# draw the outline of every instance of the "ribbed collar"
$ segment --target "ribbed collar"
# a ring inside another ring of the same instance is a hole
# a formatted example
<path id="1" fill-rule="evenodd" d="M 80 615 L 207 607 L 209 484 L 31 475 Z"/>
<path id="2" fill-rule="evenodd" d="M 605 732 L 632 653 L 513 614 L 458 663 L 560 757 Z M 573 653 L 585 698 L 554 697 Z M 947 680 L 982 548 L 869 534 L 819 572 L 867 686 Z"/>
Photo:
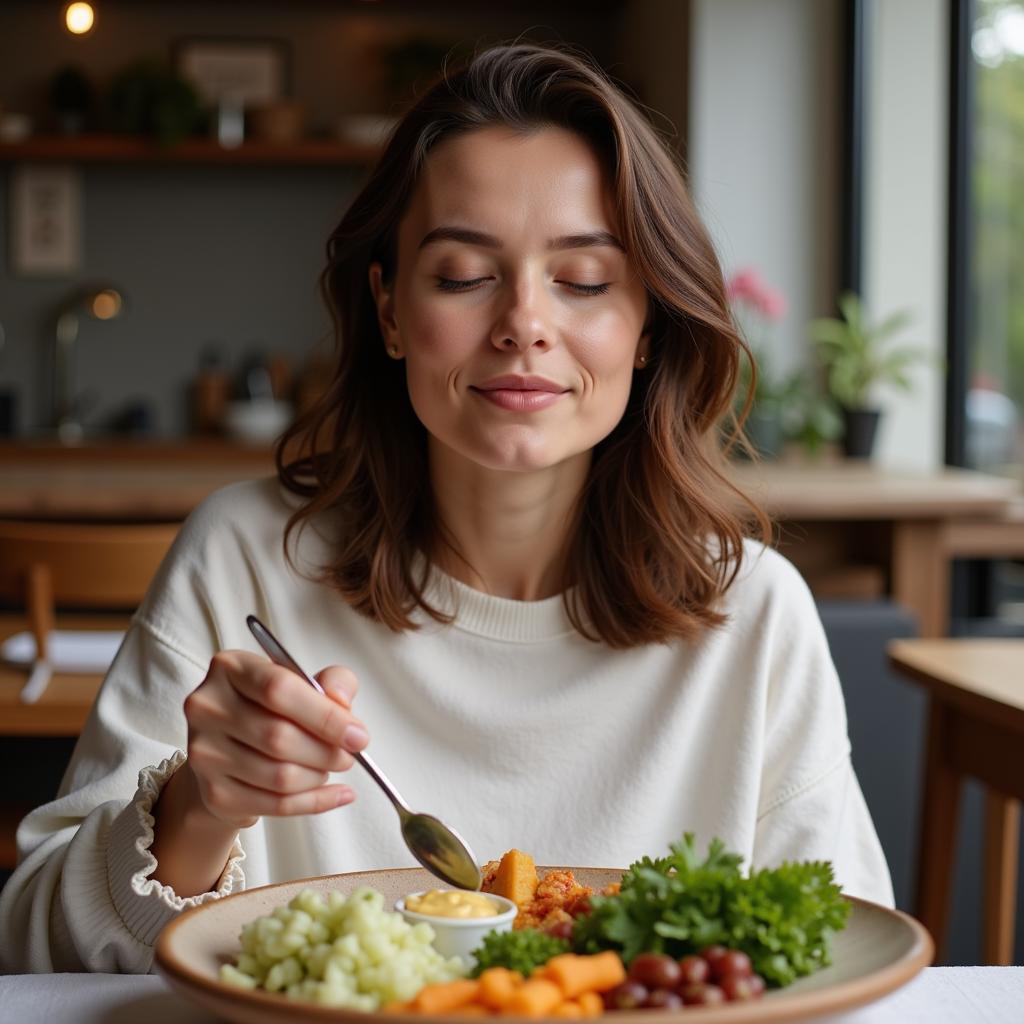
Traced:
<path id="1" fill-rule="evenodd" d="M 537 601 L 520 601 L 497 597 L 475 590 L 432 566 L 425 590 L 426 601 L 443 613 L 455 616 L 453 627 L 475 635 L 512 643 L 537 643 L 575 633 L 564 606 L 564 594 Z"/>

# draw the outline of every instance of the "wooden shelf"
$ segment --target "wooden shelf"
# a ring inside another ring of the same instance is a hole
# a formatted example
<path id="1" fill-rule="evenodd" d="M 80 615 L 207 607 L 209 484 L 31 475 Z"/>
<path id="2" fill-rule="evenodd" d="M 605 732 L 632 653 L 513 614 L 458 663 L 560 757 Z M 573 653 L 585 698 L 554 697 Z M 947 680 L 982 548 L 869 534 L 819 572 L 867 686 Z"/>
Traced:
<path id="1" fill-rule="evenodd" d="M 96 163 L 179 163 L 255 165 L 346 165 L 363 166 L 371 164 L 380 155 L 380 149 L 328 140 L 308 140 L 288 145 L 252 140 L 232 149 L 224 148 L 211 139 L 191 138 L 169 147 L 138 136 L 98 135 L 76 136 L 35 136 L 20 142 L 0 142 L 0 162 L 29 161 L 62 161 Z"/>

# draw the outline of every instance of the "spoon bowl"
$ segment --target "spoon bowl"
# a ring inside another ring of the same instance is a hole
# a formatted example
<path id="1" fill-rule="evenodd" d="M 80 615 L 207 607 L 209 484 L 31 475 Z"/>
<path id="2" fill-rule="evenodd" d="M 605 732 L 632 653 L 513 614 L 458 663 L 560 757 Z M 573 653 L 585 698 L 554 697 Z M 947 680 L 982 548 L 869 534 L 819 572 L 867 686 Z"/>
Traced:
<path id="1" fill-rule="evenodd" d="M 456 832 L 433 815 L 413 812 L 369 756 L 361 751 L 352 756 L 370 775 L 389 799 L 399 816 L 402 835 L 409 850 L 419 863 L 442 881 L 461 889 L 479 890 L 482 880 L 482 876 L 474 855 L 464 840 Z M 273 662 L 296 673 L 321 694 L 326 693 L 314 677 L 301 668 L 265 625 L 255 615 L 249 615 L 246 620 L 248 627 L 263 650 Z"/>

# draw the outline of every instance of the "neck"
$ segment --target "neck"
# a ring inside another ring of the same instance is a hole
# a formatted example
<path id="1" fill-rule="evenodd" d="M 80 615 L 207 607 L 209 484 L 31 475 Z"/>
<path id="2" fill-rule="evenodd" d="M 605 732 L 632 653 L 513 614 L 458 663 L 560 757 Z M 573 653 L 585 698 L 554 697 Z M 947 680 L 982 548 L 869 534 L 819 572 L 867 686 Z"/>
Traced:
<path id="1" fill-rule="evenodd" d="M 535 471 L 489 470 L 471 462 L 433 441 L 430 448 L 430 472 L 435 504 L 455 551 L 441 544 L 432 557 L 442 570 L 469 586 L 495 596 L 524 601 L 537 601 L 563 592 L 567 552 L 575 519 L 576 505 L 591 465 L 589 452 L 553 467 Z"/>

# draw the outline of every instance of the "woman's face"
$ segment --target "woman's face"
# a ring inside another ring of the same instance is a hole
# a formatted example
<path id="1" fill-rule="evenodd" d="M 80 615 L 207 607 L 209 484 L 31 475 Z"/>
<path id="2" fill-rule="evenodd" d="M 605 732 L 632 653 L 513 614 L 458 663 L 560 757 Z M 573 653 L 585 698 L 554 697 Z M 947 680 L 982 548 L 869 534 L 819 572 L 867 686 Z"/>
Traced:
<path id="1" fill-rule="evenodd" d="M 489 127 L 446 141 L 431 152 L 399 230 L 397 273 L 389 288 L 382 283 L 379 264 L 370 269 L 385 344 L 393 356 L 406 360 L 408 388 L 415 411 L 435 443 L 490 470 L 542 470 L 588 454 L 619 422 L 626 406 L 634 370 L 646 356 L 647 292 L 619 243 L 612 198 L 599 161 L 584 140 L 565 130 L 547 127 L 527 136 Z"/>

